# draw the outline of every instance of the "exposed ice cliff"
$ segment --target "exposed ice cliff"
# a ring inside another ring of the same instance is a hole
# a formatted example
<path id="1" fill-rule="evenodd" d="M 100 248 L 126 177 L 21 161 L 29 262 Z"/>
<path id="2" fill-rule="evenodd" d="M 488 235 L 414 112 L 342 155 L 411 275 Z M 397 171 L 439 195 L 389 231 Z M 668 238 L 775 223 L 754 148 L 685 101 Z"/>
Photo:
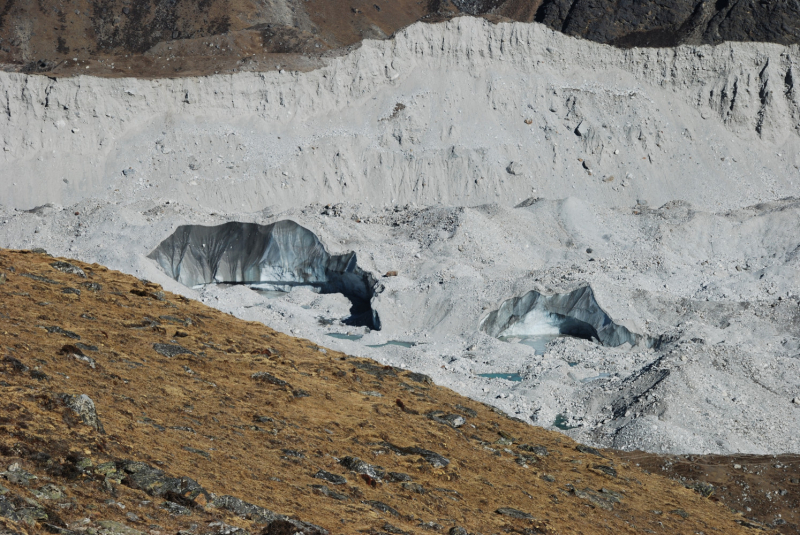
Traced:
<path id="1" fill-rule="evenodd" d="M 296 286 L 310 286 L 322 293 L 341 293 L 353 301 L 355 312 L 366 317 L 361 320 L 372 328 L 380 328 L 380 318 L 368 307 L 376 280 L 372 275 L 358 267 L 355 253 L 330 255 L 314 233 L 290 220 L 282 220 L 269 225 L 233 222 L 217 226 L 181 225 L 148 256 L 159 264 L 169 276 L 187 286 L 193 287 L 213 283 L 243 284 L 262 289 L 289 291 Z"/>
<path id="2" fill-rule="evenodd" d="M 563 294 L 544 295 L 534 290 L 520 296 L 504 301 L 501 306 L 482 320 L 480 328 L 489 335 L 497 337 L 506 336 L 527 336 L 556 333 L 587 339 L 595 339 L 604 345 L 615 347 L 628 343 L 633 347 L 642 341 L 643 337 L 614 322 L 598 304 L 592 290 L 588 285 Z"/>

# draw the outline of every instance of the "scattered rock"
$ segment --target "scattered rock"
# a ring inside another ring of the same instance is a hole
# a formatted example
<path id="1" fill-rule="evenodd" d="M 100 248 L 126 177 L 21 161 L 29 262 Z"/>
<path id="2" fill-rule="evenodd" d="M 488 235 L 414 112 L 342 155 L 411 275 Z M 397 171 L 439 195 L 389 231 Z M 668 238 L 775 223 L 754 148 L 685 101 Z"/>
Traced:
<path id="1" fill-rule="evenodd" d="M 386 376 L 397 376 L 396 372 L 392 366 L 383 366 L 372 364 L 368 362 L 357 362 L 352 363 L 354 367 L 381 379 Z"/>
<path id="2" fill-rule="evenodd" d="M 85 394 L 78 395 L 62 394 L 59 397 L 62 402 L 65 405 L 78 415 L 85 424 L 93 428 L 103 435 L 105 432 L 96 410 L 95 405 L 92 399 Z"/>
<path id="3" fill-rule="evenodd" d="M 154 343 L 153 348 L 156 352 L 165 357 L 170 358 L 174 357 L 178 355 L 185 354 L 195 355 L 192 351 L 182 346 L 176 344 L 172 344 Z"/>
<path id="4" fill-rule="evenodd" d="M 289 386 L 287 382 L 275 376 L 268 372 L 258 372 L 251 375 L 251 378 L 256 381 L 259 382 L 271 384 L 279 386 Z"/>
<path id="5" fill-rule="evenodd" d="M 532 453 L 541 457 L 548 456 L 548 451 L 544 446 L 534 445 L 522 444 L 517 446 L 520 450 Z"/>
<path id="6" fill-rule="evenodd" d="M 401 455 L 418 455 L 420 456 L 435 468 L 445 467 L 450 464 L 449 460 L 443 456 L 435 452 L 417 447 L 399 447 L 387 442 L 382 442 L 381 445 Z"/>
<path id="7" fill-rule="evenodd" d="M 339 485 L 346 484 L 347 482 L 346 478 L 323 470 L 319 470 L 313 477 L 319 479 L 327 481 L 335 485 Z"/>
<path id="8" fill-rule="evenodd" d="M 378 481 L 382 480 L 385 474 L 385 470 L 380 467 L 374 466 L 363 461 L 357 457 L 346 456 L 338 462 L 344 467 L 358 474 L 365 474 Z"/>
<path id="9" fill-rule="evenodd" d="M 68 287 L 63 289 L 62 288 L 62 293 L 67 294 L 73 294 L 78 296 L 82 295 L 80 290 L 75 288 Z"/>
<path id="10" fill-rule="evenodd" d="M 132 168 L 122 169 L 122 174 L 127 177 L 135 175 L 136 171 Z"/>
<path id="11" fill-rule="evenodd" d="M 447 414 L 442 411 L 434 411 L 427 414 L 428 418 L 438 423 L 449 426 L 453 428 L 458 428 L 462 426 L 466 423 L 466 419 L 462 416 L 455 414 Z"/>
<path id="12" fill-rule="evenodd" d="M 599 450 L 585 445 L 580 444 L 576 446 L 576 450 L 582 453 L 591 454 L 596 456 L 605 458 L 605 456 L 601 454 Z"/>
<path id="13" fill-rule="evenodd" d="M 386 504 L 382 502 L 373 500 L 367 500 L 362 502 L 367 505 L 378 511 L 388 513 L 394 516 L 400 516 L 399 512 L 393 508 Z"/>
<path id="14" fill-rule="evenodd" d="M 432 384 L 433 382 L 430 376 L 424 374 L 412 372 L 409 372 L 405 375 L 411 380 L 419 383 L 428 384 Z"/>
<path id="15" fill-rule="evenodd" d="M 524 208 L 532 206 L 537 203 L 540 199 L 539 197 L 529 197 L 515 206 L 515 208 Z"/>
<path id="16" fill-rule="evenodd" d="M 477 417 L 477 411 L 461 405 L 456 403 L 455 408 L 455 409 L 473 418 Z"/>
<path id="17" fill-rule="evenodd" d="M 412 477 L 408 474 L 395 472 L 389 472 L 387 475 L 387 481 L 394 482 L 408 482 L 412 481 Z"/>
<path id="18" fill-rule="evenodd" d="M 98 521 L 97 524 L 99 528 L 98 533 L 100 535 L 144 535 L 143 532 L 134 529 L 115 521 Z"/>
<path id="19" fill-rule="evenodd" d="M 403 482 L 401 485 L 402 488 L 408 491 L 413 492 L 420 494 L 425 494 L 426 492 L 425 488 L 421 484 L 413 482 Z"/>
<path id="20" fill-rule="evenodd" d="M 511 161 L 506 168 L 507 173 L 513 175 L 518 175 L 522 174 L 523 169 L 523 165 L 519 162 L 515 161 Z"/>
<path id="21" fill-rule="evenodd" d="M 56 285 L 60 285 L 61 283 L 57 281 L 41 276 L 33 274 L 23 273 L 21 276 L 44 283 Z"/>
<path id="22" fill-rule="evenodd" d="M 686 483 L 685 487 L 694 490 L 700 494 L 704 497 L 708 497 L 712 495 L 715 491 L 715 487 L 709 483 L 698 481 Z"/>
<path id="23" fill-rule="evenodd" d="M 57 261 L 50 264 L 53 268 L 62 272 L 76 275 L 82 278 L 86 278 L 85 272 L 79 267 L 72 264 L 68 262 L 61 261 Z"/>
<path id="24" fill-rule="evenodd" d="M 61 334 L 64 336 L 74 339 L 80 340 L 81 336 L 71 331 L 66 330 L 58 326 L 49 326 L 45 328 L 48 333 Z"/>
<path id="25" fill-rule="evenodd" d="M 587 121 L 584 120 L 578 125 L 574 131 L 574 133 L 580 137 L 585 138 L 590 134 L 591 128 Z"/>
<path id="26" fill-rule="evenodd" d="M 31 481 L 39 479 L 38 477 L 28 472 L 17 467 L 17 469 L 4 472 L 0 472 L 0 476 L 1 476 L 11 483 L 14 484 L 28 487 Z M 13 469 L 13 464 L 12 467 L 8 467 Z"/>
<path id="27" fill-rule="evenodd" d="M 454 526 L 448 531 L 448 535 L 468 535 L 468 533 L 466 529 L 462 527 L 458 526 Z"/>
<path id="28" fill-rule="evenodd" d="M 168 475 L 163 471 L 153 467 L 143 462 L 133 461 L 121 461 L 114 464 L 115 468 L 124 472 L 122 483 L 132 488 L 141 490 L 152 496 L 165 498 L 185 506 L 192 506 L 195 501 L 199 499 L 206 502 L 211 502 L 211 496 L 193 479 L 186 477 L 173 477 Z"/>
<path id="29" fill-rule="evenodd" d="M 89 348 L 95 346 L 87 346 L 83 344 L 78 344 L 74 345 L 68 344 L 63 346 L 59 352 L 60 355 L 71 357 L 88 364 L 92 369 L 96 369 L 96 362 L 90 357 L 86 356 L 78 345 Z M 95 352 L 98 348 L 94 348 Z"/>
<path id="30" fill-rule="evenodd" d="M 175 503 L 171 501 L 166 501 L 161 504 L 161 508 L 174 515 L 191 515 L 192 511 L 188 508 L 179 504 Z"/>
<path id="31" fill-rule="evenodd" d="M 214 507 L 226 510 L 236 515 L 257 523 L 268 523 L 277 520 L 282 517 L 267 509 L 244 501 L 233 496 L 223 495 L 215 498 L 210 504 Z"/>
<path id="32" fill-rule="evenodd" d="M 496 513 L 513 518 L 518 519 L 533 519 L 534 517 L 529 514 L 513 508 L 500 508 L 496 510 Z"/>
<path id="33" fill-rule="evenodd" d="M 31 492 L 37 499 L 46 500 L 58 500 L 64 497 L 64 495 L 61 489 L 55 485 L 49 484 L 41 487 L 37 490 L 31 490 Z"/>
<path id="34" fill-rule="evenodd" d="M 604 465 L 592 465 L 592 469 L 599 471 L 603 473 L 612 477 L 617 477 L 617 472 L 614 468 Z"/>
<path id="35" fill-rule="evenodd" d="M 269 523 L 268 527 L 262 532 L 262 535 L 329 535 L 328 531 L 322 527 L 292 519 L 284 517 L 282 517 Z"/>
<path id="36" fill-rule="evenodd" d="M 330 498 L 342 501 L 346 501 L 350 499 L 349 497 L 343 494 L 334 491 L 330 489 L 324 485 L 311 485 L 312 489 L 316 492 Z"/>
<path id="37" fill-rule="evenodd" d="M 581 490 L 575 488 L 571 485 L 567 485 L 573 495 L 587 501 L 592 505 L 599 508 L 610 511 L 613 510 L 613 506 L 621 501 L 621 496 L 619 493 L 603 488 L 599 492 L 589 488 L 585 488 Z"/>

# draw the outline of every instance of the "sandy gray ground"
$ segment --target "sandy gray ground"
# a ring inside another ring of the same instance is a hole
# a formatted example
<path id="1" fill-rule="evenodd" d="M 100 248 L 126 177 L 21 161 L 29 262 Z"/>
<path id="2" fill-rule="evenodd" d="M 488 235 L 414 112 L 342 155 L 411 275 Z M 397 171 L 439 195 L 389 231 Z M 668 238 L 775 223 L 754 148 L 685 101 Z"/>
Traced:
<path id="1" fill-rule="evenodd" d="M 627 449 L 679 452 L 800 452 L 800 172 L 797 49 L 760 44 L 622 51 L 557 35 L 537 25 L 490 25 L 469 18 L 440 25 L 411 27 L 391 41 L 371 43 L 318 71 L 160 81 L 77 79 L 61 80 L 0 74 L 6 112 L 0 119 L 4 150 L 0 157 L 0 246 L 44 249 L 54 254 L 98 262 L 152 280 L 221 309 L 340 350 L 428 373 L 439 383 L 542 426 L 558 423 L 579 440 Z M 379 275 L 395 269 L 399 276 L 381 278 L 373 305 L 384 325 L 380 332 L 342 325 L 350 304 L 340 295 L 319 295 L 302 288 L 272 300 L 241 286 L 190 290 L 169 279 L 146 255 L 180 224 L 216 224 L 232 220 L 266 223 L 289 218 L 314 231 L 334 254 L 356 250 L 360 266 Z M 659 347 L 604 347 L 592 341 L 560 337 L 539 356 L 529 346 L 499 341 L 479 331 L 480 320 L 506 300 L 534 289 L 547 294 L 566 292 L 589 283 L 609 317 L 632 331 L 663 340 Z M 483 378 L 478 373 L 519 373 L 522 381 Z M 392 340 L 418 343 L 415 347 L 368 347 Z M 356 341 L 333 338 L 330 333 L 364 335 Z"/>

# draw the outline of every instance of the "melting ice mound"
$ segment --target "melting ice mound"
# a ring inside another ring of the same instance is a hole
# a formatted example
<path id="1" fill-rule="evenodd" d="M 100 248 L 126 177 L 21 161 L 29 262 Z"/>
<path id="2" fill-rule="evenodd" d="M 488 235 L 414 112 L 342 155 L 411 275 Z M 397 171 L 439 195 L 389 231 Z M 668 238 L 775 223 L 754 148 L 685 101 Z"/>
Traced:
<path id="1" fill-rule="evenodd" d="M 627 343 L 634 346 L 646 337 L 633 333 L 623 326 L 616 324 L 599 306 L 590 287 L 586 286 L 567 293 L 561 294 L 545 295 L 535 291 L 504 301 L 498 310 L 493 311 L 481 321 L 480 329 L 490 335 L 499 338 L 519 336 L 528 337 L 555 335 L 565 335 L 588 339 L 595 339 L 604 345 L 615 347 Z"/>
<path id="2" fill-rule="evenodd" d="M 375 277 L 357 266 L 355 252 L 338 255 L 330 255 L 314 233 L 292 221 L 284 220 L 268 225 L 232 222 L 217 226 L 185 225 L 179 227 L 148 256 L 157 262 L 168 275 L 187 286 L 194 287 L 212 283 L 243 284 L 263 290 L 289 291 L 296 286 L 310 286 L 320 293 L 343 293 L 353 305 L 348 323 L 368 326 L 374 329 L 380 329 L 380 321 L 369 304 L 374 292 Z"/>

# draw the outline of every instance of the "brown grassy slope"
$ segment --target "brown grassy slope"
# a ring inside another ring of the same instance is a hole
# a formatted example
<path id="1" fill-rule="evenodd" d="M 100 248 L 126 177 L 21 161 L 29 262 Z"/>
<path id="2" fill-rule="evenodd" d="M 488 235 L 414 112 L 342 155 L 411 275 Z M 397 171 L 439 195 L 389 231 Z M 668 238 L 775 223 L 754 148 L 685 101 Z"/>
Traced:
<path id="1" fill-rule="evenodd" d="M 156 286 L 99 266 L 70 261 L 84 270 L 87 278 L 53 269 L 54 258 L 36 253 L 0 251 L 0 359 L 0 469 L 18 462 L 20 470 L 0 476 L 6 499 L 22 511 L 24 499 L 35 499 L 47 517 L 33 526 L 4 520 L 12 530 L 39 532 L 44 524 L 92 530 L 115 521 L 141 531 L 173 532 L 196 523 L 200 533 L 219 520 L 257 532 L 264 527 L 211 505 L 213 495 L 152 497 L 134 488 L 131 476 L 108 468 L 107 461 L 140 460 L 174 477 L 188 476 L 214 495 L 228 495 L 326 528 L 332 533 L 420 533 L 437 527 L 443 532 L 458 524 L 471 533 L 747 533 L 740 516 L 669 479 L 640 471 L 608 451 L 591 453 L 564 436 L 511 419 L 410 372 L 330 351 L 165 292 Z M 104 434 L 84 423 L 64 403 L 63 394 L 87 395 L 94 401 Z M 392 482 L 390 477 L 360 477 L 337 461 L 350 455 L 390 472 L 407 474 L 414 481 Z M 428 449 L 449 459 L 449 465 L 439 468 L 417 453 L 398 455 L 388 445 Z M 426 416 L 434 410 L 465 417 L 467 423 L 457 429 Z M 154 344 L 179 345 L 192 352 L 165 357 L 154 350 Z M 336 485 L 313 477 L 321 469 L 345 478 L 346 484 Z M 61 488 L 62 497 L 37 498 L 48 483 Z M 187 514 L 172 514 L 162 505 L 170 500 L 182 503 Z M 253 380 L 256 372 L 267 372 L 288 384 Z M 505 507 L 531 515 L 529 519 L 496 512 Z M 39 477 L 26 483 L 18 475 L 27 472 Z M 321 484 L 344 499 L 326 496 Z"/>

